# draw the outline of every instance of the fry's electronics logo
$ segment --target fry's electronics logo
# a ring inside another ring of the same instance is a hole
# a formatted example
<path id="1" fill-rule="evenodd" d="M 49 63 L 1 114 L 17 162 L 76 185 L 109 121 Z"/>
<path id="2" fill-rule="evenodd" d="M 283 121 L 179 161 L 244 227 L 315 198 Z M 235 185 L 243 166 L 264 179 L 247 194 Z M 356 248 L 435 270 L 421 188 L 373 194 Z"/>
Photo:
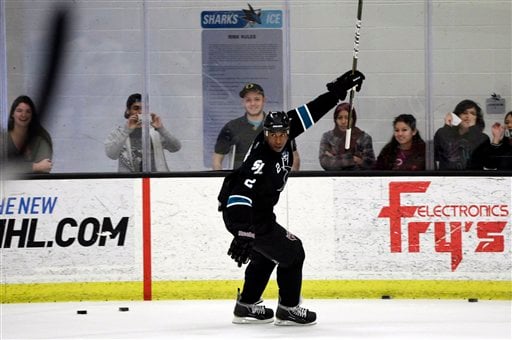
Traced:
<path id="1" fill-rule="evenodd" d="M 462 240 L 463 233 L 476 233 L 479 242 L 474 250 L 476 253 L 483 252 L 504 252 L 505 242 L 503 232 L 509 219 L 509 208 L 507 204 L 473 205 L 401 206 L 401 193 L 425 193 L 430 185 L 431 181 L 415 181 L 413 182 L 389 182 L 389 206 L 383 207 L 380 212 L 378 218 L 389 218 L 390 224 L 390 247 L 392 253 L 402 252 L 402 218 L 418 218 L 418 221 L 411 221 L 407 223 L 408 249 L 410 253 L 420 252 L 420 236 L 433 228 L 434 234 L 435 252 L 451 252 L 451 270 L 455 271 L 462 260 L 463 254 Z M 447 228 L 446 222 L 441 220 L 449 220 Z M 436 218 L 441 219 L 436 222 Z M 425 221 L 426 217 L 430 220 Z"/>

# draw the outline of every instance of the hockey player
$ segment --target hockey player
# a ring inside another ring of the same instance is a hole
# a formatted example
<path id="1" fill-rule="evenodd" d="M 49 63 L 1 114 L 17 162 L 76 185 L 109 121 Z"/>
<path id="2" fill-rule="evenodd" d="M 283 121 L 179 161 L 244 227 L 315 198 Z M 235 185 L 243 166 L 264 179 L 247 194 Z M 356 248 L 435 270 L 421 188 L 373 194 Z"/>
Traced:
<path id="1" fill-rule="evenodd" d="M 249 262 L 245 272 L 245 280 L 242 293 L 239 292 L 235 306 L 233 323 L 271 323 L 274 318 L 274 311 L 260 304 L 262 294 L 276 265 L 277 267 L 277 281 L 279 288 L 279 300 L 276 312 L 276 325 L 308 325 L 316 323 L 316 313 L 300 306 L 300 299 L 302 280 L 302 270 L 305 254 L 301 241 L 278 223 L 273 210 L 286 183 L 293 161 L 291 141 L 309 128 L 336 105 L 338 101 L 344 99 L 348 90 L 354 88 L 359 91 L 365 76 L 359 71 L 349 71 L 327 85 L 328 91 L 307 104 L 287 112 L 269 112 L 264 120 L 263 130 L 255 139 L 242 165 L 226 177 L 218 197 L 219 201 L 219 211 L 222 211 L 225 226 L 234 236 L 227 254 L 240 266 Z"/>

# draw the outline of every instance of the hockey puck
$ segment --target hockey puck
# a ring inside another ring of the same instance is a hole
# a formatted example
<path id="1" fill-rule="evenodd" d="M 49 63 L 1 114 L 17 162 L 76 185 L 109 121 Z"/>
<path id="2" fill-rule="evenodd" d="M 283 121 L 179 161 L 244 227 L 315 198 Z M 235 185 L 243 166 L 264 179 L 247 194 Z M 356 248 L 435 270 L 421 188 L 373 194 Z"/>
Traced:
<path id="1" fill-rule="evenodd" d="M 119 307 L 119 311 L 121 312 L 125 312 L 129 311 L 129 308 L 127 307 Z"/>
<path id="2" fill-rule="evenodd" d="M 478 302 L 478 299 L 476 298 L 470 298 L 469 297 L 468 302 Z"/>
<path id="3" fill-rule="evenodd" d="M 381 295 L 381 299 L 391 299 L 391 296 L 387 295 L 383 295 L 382 297 Z"/>
<path id="4" fill-rule="evenodd" d="M 77 314 L 87 314 L 87 310 L 77 310 Z"/>

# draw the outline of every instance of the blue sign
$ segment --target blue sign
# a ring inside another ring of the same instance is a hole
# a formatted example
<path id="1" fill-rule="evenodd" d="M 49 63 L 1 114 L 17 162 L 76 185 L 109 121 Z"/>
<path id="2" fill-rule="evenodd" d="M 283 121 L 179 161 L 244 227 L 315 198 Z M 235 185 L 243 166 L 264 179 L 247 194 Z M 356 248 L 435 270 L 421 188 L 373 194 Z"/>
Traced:
<path id="1" fill-rule="evenodd" d="M 228 11 L 205 11 L 201 12 L 201 27 L 213 29 L 221 28 L 225 29 L 230 28 L 238 29 L 243 28 L 282 28 L 283 22 L 283 15 L 281 10 L 254 10 L 250 6 L 250 10 Z"/>
<path id="2" fill-rule="evenodd" d="M 203 11 L 201 15 L 202 39 L 203 128 L 203 160 L 205 167 L 210 168 L 215 144 L 220 131 L 225 124 L 231 120 L 243 116 L 245 111 L 239 93 L 245 84 L 252 82 L 259 83 L 265 90 L 266 98 L 264 111 L 272 110 L 277 111 L 283 110 L 284 95 L 283 58 L 283 13 L 279 10 L 267 10 L 255 9 L 248 3 L 248 9 L 225 11 Z M 229 169 L 233 166 L 229 162 L 231 156 L 227 155 L 224 159 L 223 169 Z"/>

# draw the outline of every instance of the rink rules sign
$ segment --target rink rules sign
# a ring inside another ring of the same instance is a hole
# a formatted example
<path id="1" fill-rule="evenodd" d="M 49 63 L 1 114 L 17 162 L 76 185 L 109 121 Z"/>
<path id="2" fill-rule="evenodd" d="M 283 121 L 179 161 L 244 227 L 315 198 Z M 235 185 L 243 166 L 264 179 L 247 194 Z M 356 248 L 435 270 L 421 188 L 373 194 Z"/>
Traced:
<path id="1" fill-rule="evenodd" d="M 200 21 L 201 33 L 202 71 L 203 125 L 203 163 L 209 169 L 211 165 L 211 157 L 220 129 L 229 121 L 242 115 L 244 111 L 239 94 L 244 85 L 251 82 L 256 83 L 263 87 L 266 98 L 265 111 L 272 110 L 283 110 L 284 96 L 284 75 L 289 71 L 284 68 L 284 55 L 283 24 L 285 19 L 283 11 L 254 7 L 249 4 L 245 8 L 217 11 L 206 10 L 201 12 Z M 225 168 L 229 168 L 230 164 L 225 164 Z"/>

